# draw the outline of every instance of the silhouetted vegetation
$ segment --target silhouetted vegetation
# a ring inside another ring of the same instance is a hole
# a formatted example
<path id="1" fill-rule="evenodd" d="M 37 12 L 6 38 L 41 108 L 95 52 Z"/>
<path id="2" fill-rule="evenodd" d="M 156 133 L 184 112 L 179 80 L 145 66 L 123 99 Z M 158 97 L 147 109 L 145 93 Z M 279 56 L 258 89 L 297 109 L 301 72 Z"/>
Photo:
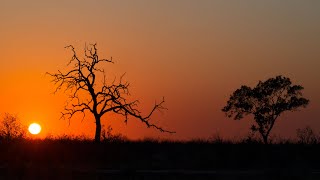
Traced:
<path id="1" fill-rule="evenodd" d="M 101 117 L 110 112 L 124 116 L 124 121 L 127 122 L 129 116 L 133 117 L 138 119 L 149 127 L 153 127 L 162 132 L 174 133 L 175 132 L 168 131 L 150 122 L 150 118 L 155 111 L 166 109 L 163 107 L 164 99 L 158 103 L 155 104 L 150 112 L 145 116 L 142 115 L 141 111 L 137 109 L 139 102 L 138 100 L 134 100 L 130 101 L 128 97 L 130 95 L 129 90 L 129 83 L 123 81 L 123 74 L 117 83 L 114 78 L 107 78 L 104 69 L 101 69 L 102 64 L 106 63 L 110 64 L 114 63 L 112 59 L 103 59 L 99 58 L 96 44 L 85 47 L 84 58 L 79 58 L 73 46 L 72 45 L 65 47 L 72 49 L 73 55 L 68 64 L 72 68 L 64 74 L 59 69 L 58 73 L 50 74 L 53 78 L 53 82 L 57 85 L 56 91 L 63 89 L 69 90 L 70 94 L 70 99 L 65 107 L 64 112 L 62 112 L 62 118 L 68 118 L 69 120 L 77 113 L 82 113 L 84 117 L 86 113 L 90 113 L 94 116 L 96 125 L 95 138 L 95 142 L 100 142 L 101 134 Z M 102 84 L 97 83 L 97 79 L 102 78 Z"/>
<path id="2" fill-rule="evenodd" d="M 311 127 L 307 126 L 306 127 L 301 129 L 299 128 L 296 133 L 297 133 L 298 143 L 307 144 L 315 144 L 319 143 L 320 137 L 320 136 L 315 133 L 312 129 Z"/>
<path id="3" fill-rule="evenodd" d="M 310 126 L 297 130 L 297 140 L 292 140 L 275 138 L 271 138 L 273 145 L 265 145 L 254 133 L 250 133 L 245 137 L 235 140 L 225 139 L 217 133 L 207 139 L 194 139 L 187 141 L 177 141 L 149 138 L 133 141 L 120 134 L 113 134 L 111 126 L 102 129 L 102 142 L 97 144 L 86 136 L 72 136 L 64 134 L 57 136 L 50 135 L 43 139 L 29 139 L 24 136 L 20 136 L 21 133 L 11 133 L 10 137 L 19 137 L 18 141 L 14 138 L 1 138 L 0 145 L 0 179 L 100 179 L 130 179 L 134 178 L 151 179 L 215 179 L 219 177 L 234 179 L 241 177 L 248 179 L 272 179 L 280 177 L 302 179 L 318 179 L 314 171 L 320 168 L 318 153 L 320 149 L 319 136 Z M 6 126 L 1 126 L 0 132 L 4 132 L 9 127 L 21 127 L 16 117 L 6 113 L 2 122 Z M 21 128 L 13 128 L 17 132 Z M 4 133 L 4 137 L 8 137 L 8 133 Z"/>
<path id="4" fill-rule="evenodd" d="M 26 128 L 22 125 L 17 116 L 7 113 L 5 113 L 0 123 L 0 138 L 3 140 L 7 140 L 7 141 L 19 139 L 25 138 L 26 132 Z"/>
<path id="5" fill-rule="evenodd" d="M 95 73 L 104 71 L 94 66 L 100 62 L 113 62 L 108 60 L 99 60 L 96 48 L 94 44 L 91 49 L 86 48 L 86 57 L 93 61 L 80 61 L 72 47 L 74 55 L 70 63 L 76 62 L 74 69 L 64 74 L 53 74 L 54 82 L 58 83 L 57 91 L 65 85 L 67 89 L 71 90 L 71 104 L 66 106 L 62 116 L 71 118 L 76 112 L 84 113 L 88 111 L 94 114 L 97 127 L 95 141 L 85 136 L 72 136 L 68 135 L 50 136 L 43 139 L 30 139 L 25 137 L 25 130 L 15 115 L 6 114 L 1 122 L 0 133 L 0 179 L 133 179 L 137 178 L 144 179 L 200 179 L 216 179 L 228 177 L 233 180 L 242 177 L 246 179 L 273 179 L 279 177 L 301 179 L 318 179 L 316 170 L 320 168 L 318 153 L 320 149 L 320 136 L 309 126 L 296 130 L 297 138 L 292 140 L 269 136 L 276 119 L 285 111 L 293 111 L 308 104 L 309 100 L 302 97 L 302 86 L 292 85 L 290 79 L 280 76 L 261 82 L 254 88 L 243 86 L 234 92 L 227 104 L 223 109 L 227 116 L 236 119 L 241 119 L 246 115 L 253 114 L 256 124 L 252 126 L 251 131 L 246 137 L 235 140 L 225 139 L 217 133 L 207 139 L 194 139 L 187 141 L 177 141 L 148 138 L 140 140 L 131 140 L 119 133 L 115 135 L 111 126 L 103 127 L 100 121 L 101 116 L 110 111 L 125 116 L 126 122 L 129 115 L 138 118 L 149 127 L 153 127 L 164 132 L 169 132 L 153 124 L 149 123 L 149 119 L 155 110 L 163 108 L 162 103 L 156 104 L 148 116 L 142 117 L 139 111 L 135 108 L 137 101 L 127 102 L 122 93 L 128 95 L 128 83 L 122 84 L 121 78 L 119 84 L 103 84 L 99 92 L 95 92 Z M 80 100 L 77 92 L 81 90 L 87 91 L 91 97 L 87 100 Z M 259 132 L 262 138 L 258 137 L 255 132 Z"/>
<path id="6" fill-rule="evenodd" d="M 226 106 L 222 109 L 228 117 L 234 117 L 235 120 L 239 120 L 248 115 L 254 115 L 255 124 L 250 128 L 254 132 L 259 132 L 265 144 L 267 144 L 270 133 L 273 127 L 275 122 L 282 113 L 286 111 L 294 111 L 301 107 L 306 107 L 310 101 L 302 97 L 302 93 L 303 87 L 299 85 L 293 85 L 290 79 L 286 77 L 280 76 L 274 77 L 276 78 L 271 78 L 263 82 L 260 80 L 256 87 L 252 88 L 247 86 L 242 86 L 233 93 L 228 101 Z"/>
<path id="7" fill-rule="evenodd" d="M 120 178 L 130 174 L 131 178 L 137 176 L 139 171 L 148 172 L 152 170 L 175 172 L 192 172 L 196 171 L 205 172 L 209 172 L 213 171 L 218 173 L 212 175 L 208 174 L 204 176 L 213 178 L 224 172 L 230 172 L 221 177 L 230 176 L 234 178 L 240 175 L 234 172 L 252 172 L 253 179 L 257 179 L 258 172 L 264 174 L 258 178 L 273 177 L 272 174 L 284 173 L 286 177 L 296 176 L 304 179 L 316 169 L 320 168 L 318 153 L 320 149 L 320 144 L 302 144 L 295 142 L 274 142 L 274 144 L 266 146 L 263 142 L 253 141 L 249 141 L 245 138 L 239 140 L 235 142 L 228 140 L 224 140 L 216 135 L 216 139 L 201 140 L 201 139 L 186 141 L 174 141 L 155 139 L 146 139 L 134 141 L 130 140 L 114 141 L 102 141 L 99 145 L 90 140 L 80 136 L 63 136 L 46 138 L 42 140 L 35 140 L 27 139 L 19 141 L 0 141 L 0 178 L 3 179 L 49 179 L 93 179 L 98 178 L 119 179 L 130 179 L 130 177 L 124 178 Z M 191 174 L 187 176 L 176 173 L 169 176 L 172 179 L 193 179 L 199 177 Z M 105 173 L 108 170 L 118 170 L 122 173 L 116 175 Z M 160 178 L 157 174 L 156 178 L 155 176 L 148 174 L 149 179 Z"/>
<path id="8" fill-rule="evenodd" d="M 101 137 L 102 135 L 102 141 L 105 142 L 121 142 L 128 141 L 128 138 L 121 134 L 122 133 L 114 134 L 112 132 L 113 128 L 109 125 L 106 130 L 104 127 L 102 130 Z"/>

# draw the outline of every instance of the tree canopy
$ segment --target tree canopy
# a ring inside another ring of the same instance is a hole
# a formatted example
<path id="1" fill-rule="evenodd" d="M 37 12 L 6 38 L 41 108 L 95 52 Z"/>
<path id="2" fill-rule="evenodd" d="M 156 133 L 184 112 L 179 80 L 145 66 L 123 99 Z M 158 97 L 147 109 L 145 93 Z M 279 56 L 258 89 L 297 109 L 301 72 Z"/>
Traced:
<path id="1" fill-rule="evenodd" d="M 235 120 L 239 120 L 248 115 L 254 115 L 255 124 L 252 125 L 251 130 L 255 132 L 258 131 L 262 137 L 265 143 L 268 143 L 268 138 L 276 120 L 283 112 L 288 111 L 294 111 L 301 107 L 305 107 L 309 104 L 309 100 L 303 97 L 301 92 L 304 88 L 299 85 L 293 85 L 290 79 L 286 77 L 281 76 L 277 76 L 264 81 L 265 82 L 259 81 L 256 87 L 252 88 L 247 86 L 241 86 L 241 88 L 234 91 L 230 98 L 227 102 L 227 104 L 222 110 L 226 115 L 227 117 L 232 118 L 232 116 Z"/>

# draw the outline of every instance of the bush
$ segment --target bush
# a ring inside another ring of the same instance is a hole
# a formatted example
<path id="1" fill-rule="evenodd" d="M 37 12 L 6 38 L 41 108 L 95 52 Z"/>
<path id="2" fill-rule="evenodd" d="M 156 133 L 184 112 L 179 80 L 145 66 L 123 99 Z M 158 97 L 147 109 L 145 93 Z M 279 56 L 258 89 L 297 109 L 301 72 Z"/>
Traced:
<path id="1" fill-rule="evenodd" d="M 209 136 L 209 142 L 215 143 L 218 144 L 223 144 L 225 141 L 222 136 L 218 133 L 213 134 L 210 138 Z"/>
<path id="2" fill-rule="evenodd" d="M 298 128 L 296 131 L 297 136 L 298 140 L 298 143 L 305 144 L 316 144 L 318 143 L 318 139 L 317 136 L 314 132 L 311 127 L 308 126 L 302 129 Z"/>
<path id="3" fill-rule="evenodd" d="M 107 130 L 103 127 L 101 134 L 102 138 L 102 142 L 124 142 L 128 140 L 127 137 L 126 137 L 119 133 L 117 134 L 113 134 L 112 132 L 113 128 L 109 125 L 107 128 Z"/>
<path id="4" fill-rule="evenodd" d="M 0 125 L 0 135 L 1 139 L 2 139 L 8 140 L 21 139 L 25 138 L 26 134 L 26 129 L 21 123 L 17 117 L 17 116 L 7 113 L 5 113 Z"/>

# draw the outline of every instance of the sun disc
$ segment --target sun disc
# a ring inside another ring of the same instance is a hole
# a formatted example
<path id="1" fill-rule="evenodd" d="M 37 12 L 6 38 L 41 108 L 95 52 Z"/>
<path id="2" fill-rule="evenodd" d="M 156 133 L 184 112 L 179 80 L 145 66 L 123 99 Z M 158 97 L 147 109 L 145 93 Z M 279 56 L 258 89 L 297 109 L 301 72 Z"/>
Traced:
<path id="1" fill-rule="evenodd" d="M 30 124 L 28 129 L 30 133 L 35 135 L 40 133 L 41 129 L 41 126 L 40 125 L 36 123 L 31 123 L 33 124 Z"/>

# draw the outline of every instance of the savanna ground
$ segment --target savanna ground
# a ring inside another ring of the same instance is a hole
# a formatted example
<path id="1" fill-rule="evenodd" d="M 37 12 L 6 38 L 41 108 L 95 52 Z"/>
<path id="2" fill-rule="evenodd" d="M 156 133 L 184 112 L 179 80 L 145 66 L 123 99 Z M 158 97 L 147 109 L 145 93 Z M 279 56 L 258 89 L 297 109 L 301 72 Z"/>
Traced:
<path id="1" fill-rule="evenodd" d="M 40 140 L 22 138 L 13 140 L 2 139 L 0 143 L 0 179 L 289 179 L 320 179 L 320 146 L 319 139 L 304 134 L 295 141 L 285 140 L 274 140 L 273 144 L 266 145 L 259 141 L 249 137 L 236 141 L 230 141 L 224 140 L 218 136 L 207 140 L 173 141 L 165 140 L 147 139 L 136 141 L 128 140 L 121 136 L 114 136 L 105 139 L 99 144 L 95 143 L 91 140 L 86 138 L 65 136 L 48 138 Z"/>

